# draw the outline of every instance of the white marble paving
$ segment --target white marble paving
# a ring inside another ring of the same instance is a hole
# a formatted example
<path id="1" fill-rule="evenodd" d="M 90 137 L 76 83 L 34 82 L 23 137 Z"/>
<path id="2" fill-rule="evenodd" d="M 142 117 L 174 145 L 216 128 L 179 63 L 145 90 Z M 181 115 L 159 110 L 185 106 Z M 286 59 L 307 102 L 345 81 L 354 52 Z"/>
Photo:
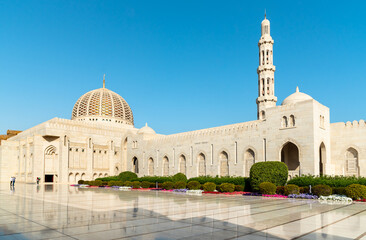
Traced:
<path id="1" fill-rule="evenodd" d="M 125 192 L 108 189 L 80 189 L 63 184 L 53 185 L 16 184 L 15 191 L 10 191 L 8 184 L 0 184 L 0 239 L 125 239 L 211 239 L 358 239 L 365 239 L 366 233 L 366 204 L 360 203 L 349 205 L 323 205 L 314 200 L 271 199 L 258 197 L 206 195 L 201 196 L 189 196 L 164 192 Z"/>

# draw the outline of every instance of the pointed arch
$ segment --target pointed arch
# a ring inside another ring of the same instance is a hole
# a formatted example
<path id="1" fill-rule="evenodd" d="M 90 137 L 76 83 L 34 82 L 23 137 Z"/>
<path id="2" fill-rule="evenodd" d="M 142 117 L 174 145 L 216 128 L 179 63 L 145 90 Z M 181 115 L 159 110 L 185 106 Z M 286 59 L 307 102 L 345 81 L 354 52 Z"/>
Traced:
<path id="1" fill-rule="evenodd" d="M 133 157 L 132 162 L 133 168 L 133 172 L 137 174 L 139 173 L 139 162 L 137 157 Z"/>
<path id="2" fill-rule="evenodd" d="M 169 174 L 169 158 L 166 156 L 164 156 L 163 159 L 163 176 L 168 176 Z"/>
<path id="3" fill-rule="evenodd" d="M 249 148 L 245 151 L 244 156 L 244 169 L 245 167 L 244 174 L 245 177 L 249 177 L 250 175 L 250 170 L 252 166 L 255 162 L 255 158 L 256 154 L 255 154 L 254 150 L 251 149 L 253 148 Z"/>
<path id="4" fill-rule="evenodd" d="M 181 154 L 179 157 L 179 172 L 185 174 L 185 175 L 187 174 L 186 171 L 186 158 L 184 154 Z"/>
<path id="5" fill-rule="evenodd" d="M 198 176 L 206 176 L 206 158 L 204 154 L 204 153 L 200 152 L 202 153 L 198 154 L 197 158 Z"/>
<path id="6" fill-rule="evenodd" d="M 220 169 L 220 176 L 229 176 L 229 159 L 228 155 L 226 151 L 222 151 L 219 155 Z"/>
<path id="7" fill-rule="evenodd" d="M 152 157 L 151 156 L 148 160 L 148 175 L 150 176 L 154 176 L 154 161 Z"/>
<path id="8" fill-rule="evenodd" d="M 287 141 L 282 147 L 280 152 L 281 162 L 283 162 L 287 165 L 289 172 L 289 176 L 290 178 L 296 175 L 300 175 L 300 152 L 298 146 L 294 143 L 290 141 Z"/>
<path id="9" fill-rule="evenodd" d="M 358 152 L 355 148 L 351 147 L 350 147 L 346 150 L 345 155 L 345 165 L 346 175 L 349 176 L 354 176 L 358 177 L 359 175 L 359 165 L 358 156 Z"/>
<path id="10" fill-rule="evenodd" d="M 326 150 L 324 142 L 322 142 L 319 147 L 319 176 L 322 176 L 324 173 L 324 165 L 326 161 Z"/>

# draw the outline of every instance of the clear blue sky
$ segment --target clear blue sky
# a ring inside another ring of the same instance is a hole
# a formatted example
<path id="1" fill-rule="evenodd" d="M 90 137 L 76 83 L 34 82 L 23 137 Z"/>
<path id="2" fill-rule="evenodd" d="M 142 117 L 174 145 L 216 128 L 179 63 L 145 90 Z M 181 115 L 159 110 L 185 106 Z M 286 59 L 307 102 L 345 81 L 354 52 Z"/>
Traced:
<path id="1" fill-rule="evenodd" d="M 279 105 L 286 96 L 294 92 L 297 84 L 300 89 L 331 109 L 331 122 L 366 119 L 365 103 L 366 89 L 366 27 L 364 13 L 366 1 L 244 1 L 88 1 L 0 1 L 0 100 L 1 106 L 0 133 L 5 133 L 7 129 L 24 130 L 55 117 L 70 119 L 73 105 L 81 95 L 91 90 L 102 87 L 102 77 L 106 72 L 107 87 L 121 95 L 129 104 L 133 111 L 137 129 L 147 123 L 159 133 L 168 134 L 247 121 L 256 120 L 256 113 L 258 49 L 257 43 L 260 36 L 260 25 L 266 8 L 267 16 L 271 22 L 271 34 L 274 39 L 274 63 L 277 69 L 275 76 L 275 89 Z"/>

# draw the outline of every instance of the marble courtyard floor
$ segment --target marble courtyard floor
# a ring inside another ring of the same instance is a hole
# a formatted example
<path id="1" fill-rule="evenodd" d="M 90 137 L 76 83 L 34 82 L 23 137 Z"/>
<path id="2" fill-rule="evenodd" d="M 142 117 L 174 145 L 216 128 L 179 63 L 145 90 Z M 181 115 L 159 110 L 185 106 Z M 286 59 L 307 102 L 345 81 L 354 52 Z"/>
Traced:
<path id="1" fill-rule="evenodd" d="M 366 239 L 366 204 L 362 203 L 347 205 L 340 205 L 320 204 L 317 200 L 264 199 L 260 197 L 226 196 L 213 195 L 195 196 L 163 192 L 142 192 L 138 191 L 126 192 L 109 189 L 80 189 L 66 185 L 57 184 L 53 185 L 16 184 L 15 190 L 11 191 L 7 183 L 1 183 L 0 188 L 0 239 L 136 239 L 248 239 Z"/>

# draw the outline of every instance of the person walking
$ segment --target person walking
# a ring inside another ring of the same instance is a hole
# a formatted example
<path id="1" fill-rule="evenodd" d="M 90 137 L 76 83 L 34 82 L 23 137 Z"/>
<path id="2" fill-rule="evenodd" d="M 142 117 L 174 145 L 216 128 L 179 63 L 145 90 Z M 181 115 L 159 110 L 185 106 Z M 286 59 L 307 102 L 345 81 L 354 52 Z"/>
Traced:
<path id="1" fill-rule="evenodd" d="M 13 186 L 14 188 L 16 177 L 13 177 L 12 187 Z"/>

